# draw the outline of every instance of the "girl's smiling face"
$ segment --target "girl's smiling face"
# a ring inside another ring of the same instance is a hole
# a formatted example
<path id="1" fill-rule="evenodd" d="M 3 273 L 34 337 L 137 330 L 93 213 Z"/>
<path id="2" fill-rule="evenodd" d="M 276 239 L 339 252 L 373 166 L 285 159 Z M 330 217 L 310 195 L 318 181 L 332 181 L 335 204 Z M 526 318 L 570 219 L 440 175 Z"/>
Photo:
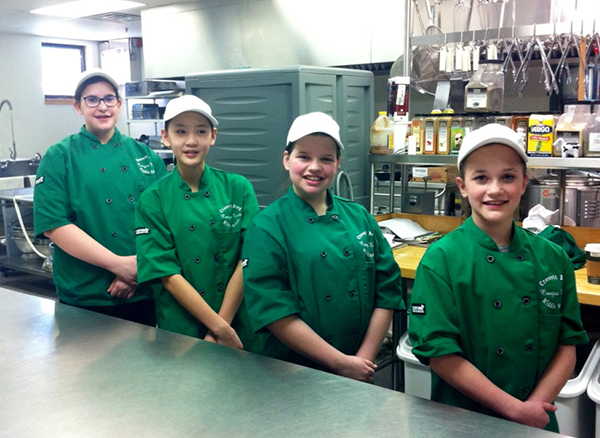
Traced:
<path id="1" fill-rule="evenodd" d="M 169 121 L 168 127 L 167 131 L 162 130 L 162 140 L 164 145 L 171 148 L 177 161 L 178 167 L 182 167 L 193 168 L 198 166 L 200 170 L 204 168 L 204 161 L 208 153 L 210 147 L 215 143 L 216 137 L 216 128 L 213 128 L 208 119 L 200 113 L 190 111 L 179 114 Z"/>
<path id="2" fill-rule="evenodd" d="M 82 99 L 73 103 L 77 112 L 83 116 L 86 129 L 97 137 L 103 143 L 107 143 L 114 133 L 114 129 L 117 122 L 122 102 L 119 100 L 116 106 L 112 107 L 107 107 L 104 101 L 101 101 L 99 105 L 94 108 L 90 108 L 85 101 Z M 82 97 L 95 96 L 99 98 L 104 98 L 109 95 L 116 95 L 114 88 L 107 82 L 101 81 L 89 85 L 83 90 Z"/>
<path id="3" fill-rule="evenodd" d="M 340 160 L 337 155 L 337 146 L 335 141 L 327 135 L 314 135 L 310 134 L 297 140 L 291 152 L 285 151 L 283 162 L 285 168 L 289 173 L 295 193 L 307 202 L 326 197 L 326 190 L 331 184 L 340 164 Z"/>
<path id="4" fill-rule="evenodd" d="M 490 144 L 474 151 L 467 157 L 463 167 L 463 176 L 457 179 L 457 184 L 463 197 L 468 199 L 472 212 L 473 220 L 478 227 L 486 232 L 497 231 L 499 227 L 511 227 L 514 213 L 519 206 L 521 197 L 525 191 L 528 180 L 522 159 L 511 147 L 500 144 Z"/>

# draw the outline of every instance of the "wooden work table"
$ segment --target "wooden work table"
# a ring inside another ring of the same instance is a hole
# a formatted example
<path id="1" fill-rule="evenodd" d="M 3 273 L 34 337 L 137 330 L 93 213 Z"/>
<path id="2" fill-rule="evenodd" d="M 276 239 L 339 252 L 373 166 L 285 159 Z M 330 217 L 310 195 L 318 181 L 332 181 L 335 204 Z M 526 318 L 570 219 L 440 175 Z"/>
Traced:
<path id="1" fill-rule="evenodd" d="M 402 214 L 377 216 L 377 220 L 385 220 L 394 217 L 398 217 L 411 219 L 420 224 L 425 228 L 432 231 L 441 231 L 447 233 L 460 225 L 460 218 L 452 217 Z M 415 246 L 407 246 L 394 250 L 394 255 L 397 262 L 400 267 L 402 277 L 406 279 L 415 279 L 416 270 L 425 252 L 426 248 Z M 585 267 L 575 271 L 579 303 L 595 306 L 600 306 L 600 285 L 590 284 L 587 280 L 587 273 Z M 579 227 L 564 227 L 575 239 L 580 248 L 584 248 L 587 243 L 594 242 L 600 242 L 600 229 L 596 229 Z"/>

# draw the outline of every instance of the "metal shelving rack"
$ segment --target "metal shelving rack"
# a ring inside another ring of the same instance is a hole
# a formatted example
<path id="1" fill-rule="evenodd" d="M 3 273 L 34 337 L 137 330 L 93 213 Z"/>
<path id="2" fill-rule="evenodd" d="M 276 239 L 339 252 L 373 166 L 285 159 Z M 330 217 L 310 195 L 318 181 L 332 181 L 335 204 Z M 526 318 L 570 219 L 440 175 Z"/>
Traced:
<path id="1" fill-rule="evenodd" d="M 421 154 L 417 155 L 373 154 L 369 154 L 369 161 L 371 166 L 370 208 L 370 212 L 374 214 L 375 172 L 376 164 L 388 164 L 390 167 L 390 176 L 395 175 L 396 165 L 401 165 L 401 176 L 400 183 L 401 197 L 406 193 L 407 183 L 408 167 L 415 166 L 455 166 L 457 161 L 457 155 L 429 155 Z M 596 169 L 600 168 L 600 159 L 592 158 L 528 157 L 528 167 L 542 169 L 556 169 L 559 179 L 561 189 L 559 217 L 563 217 L 563 210 L 565 198 L 565 191 L 566 169 Z M 389 203 L 389 211 L 394 212 L 394 201 L 395 189 L 394 184 L 390 184 Z"/>

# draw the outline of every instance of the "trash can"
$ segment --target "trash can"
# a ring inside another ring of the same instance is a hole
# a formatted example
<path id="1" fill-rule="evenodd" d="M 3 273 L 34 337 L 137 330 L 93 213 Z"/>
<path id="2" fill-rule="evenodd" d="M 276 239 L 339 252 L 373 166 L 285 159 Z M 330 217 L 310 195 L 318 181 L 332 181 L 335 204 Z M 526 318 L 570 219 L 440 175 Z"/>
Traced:
<path id="1" fill-rule="evenodd" d="M 404 369 L 405 391 L 406 394 L 417 396 L 426 399 L 430 399 L 431 383 L 430 368 L 420 363 L 416 357 L 412 353 L 412 346 L 408 337 L 408 332 L 405 332 L 401 337 L 396 350 L 397 357 L 403 362 Z"/>
<path id="2" fill-rule="evenodd" d="M 579 438 L 594 438 L 595 413 L 593 401 L 588 397 L 587 389 L 597 366 L 600 361 L 600 341 L 586 345 L 578 346 L 578 356 L 576 368 L 577 376 L 569 379 L 563 388 L 560 392 L 555 404 L 558 408 L 556 412 L 561 434 L 567 435 Z"/>
<path id="3" fill-rule="evenodd" d="M 592 415 L 589 427 L 592 429 L 592 433 L 587 436 L 600 438 L 600 361 L 597 361 L 587 387 L 587 395 L 595 405 L 595 411 Z M 598 347 L 600 340 L 596 342 L 594 349 L 598 349 Z"/>

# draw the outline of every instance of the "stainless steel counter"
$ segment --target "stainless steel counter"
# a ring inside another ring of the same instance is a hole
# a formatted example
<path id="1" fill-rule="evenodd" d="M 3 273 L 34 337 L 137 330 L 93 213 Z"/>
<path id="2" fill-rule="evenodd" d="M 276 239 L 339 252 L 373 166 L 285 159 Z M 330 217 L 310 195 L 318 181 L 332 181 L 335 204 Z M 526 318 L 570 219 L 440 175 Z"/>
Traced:
<path id="1" fill-rule="evenodd" d="M 287 437 L 448 437 L 473 438 L 542 437 L 555 438 L 559 435 L 450 407 L 382 388 L 156 329 L 86 311 L 10 290 L 0 288 L 0 436 L 25 438 L 164 437 Z"/>

